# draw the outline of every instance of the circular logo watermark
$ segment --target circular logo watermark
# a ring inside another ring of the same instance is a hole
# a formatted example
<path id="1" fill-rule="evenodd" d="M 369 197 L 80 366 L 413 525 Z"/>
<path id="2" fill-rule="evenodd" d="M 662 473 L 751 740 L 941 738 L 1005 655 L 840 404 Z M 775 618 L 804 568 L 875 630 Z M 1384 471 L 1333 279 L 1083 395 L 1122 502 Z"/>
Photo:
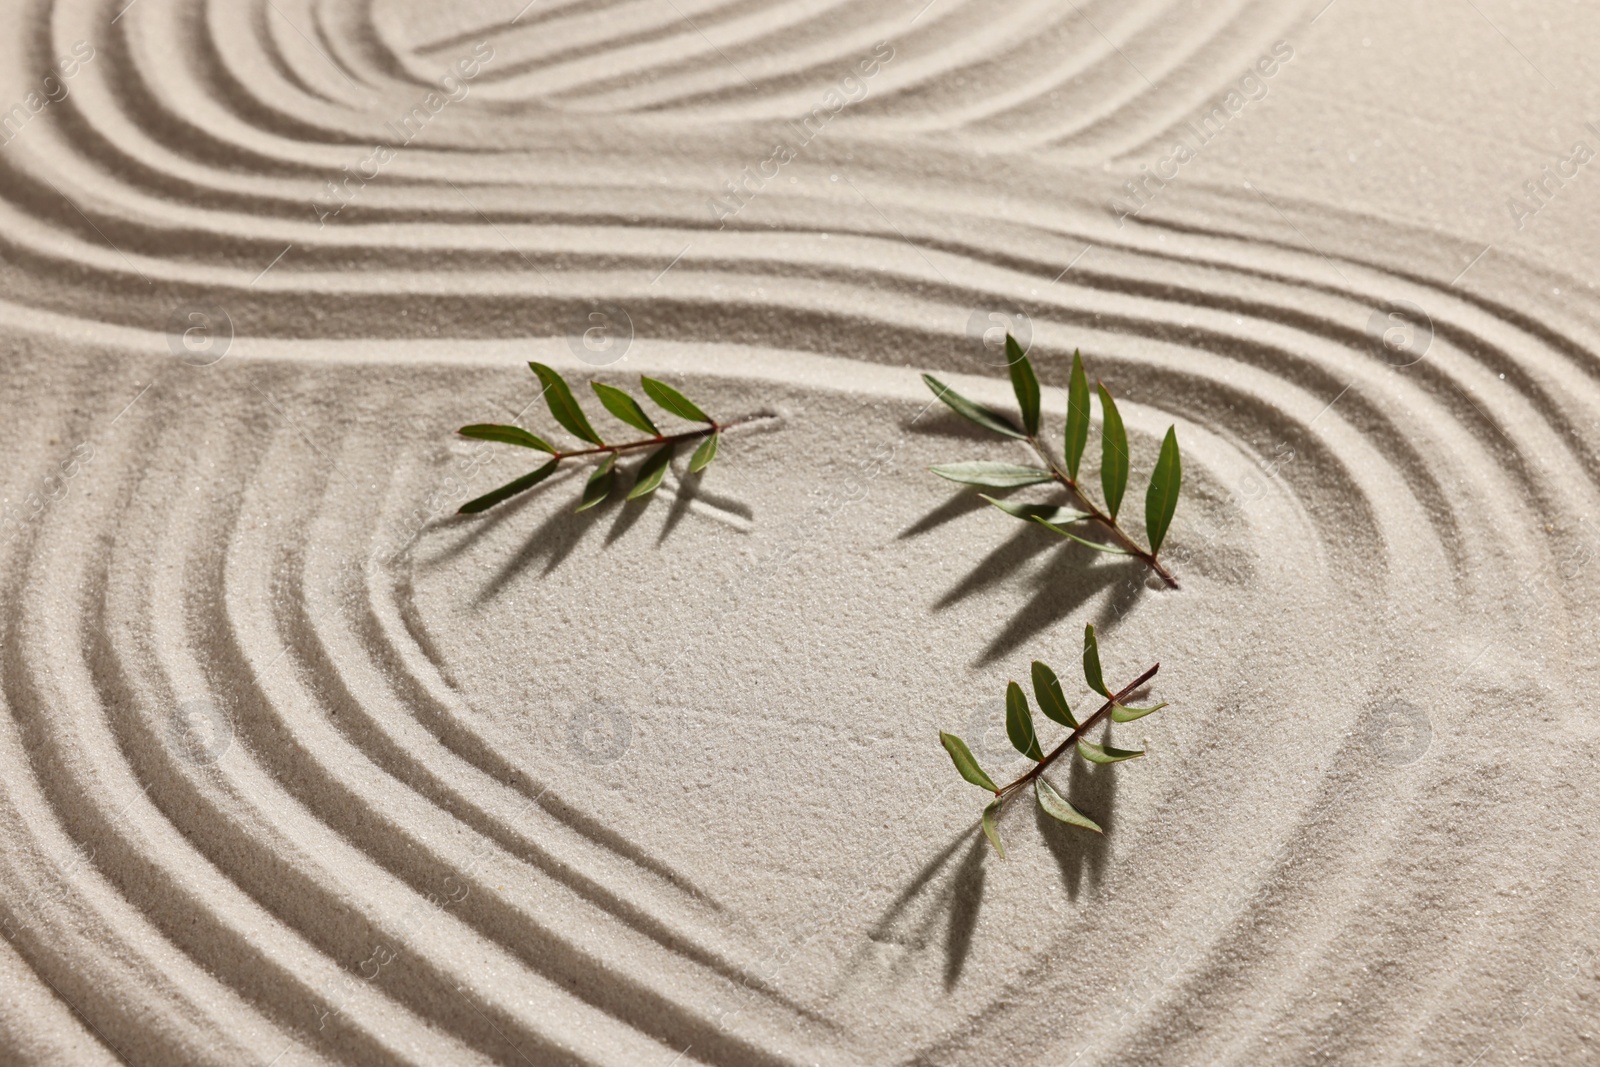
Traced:
<path id="1" fill-rule="evenodd" d="M 1389 365 L 1398 368 L 1412 365 L 1423 358 L 1431 346 L 1434 331 L 1431 319 L 1418 305 L 1409 301 L 1400 300 L 1387 302 L 1375 308 L 1369 318 L 1366 329 L 1369 347 L 1374 355 Z"/>
<path id="2" fill-rule="evenodd" d="M 581 760 L 592 765 L 610 764 L 622 758 L 630 748 L 632 737 L 632 716 L 630 712 L 614 704 L 600 700 L 593 700 L 574 709 L 569 719 L 566 739 L 569 750 Z"/>
<path id="3" fill-rule="evenodd" d="M 964 720 L 964 732 L 960 735 L 977 761 L 992 775 L 998 773 L 996 769 L 1007 765 L 1019 756 L 1011 744 L 1005 727 L 1005 708 L 1002 701 L 986 701 L 973 706 Z"/>
<path id="4" fill-rule="evenodd" d="M 623 308 L 613 303 L 606 302 L 592 306 L 574 318 L 567 333 L 569 347 L 577 358 L 593 366 L 606 366 L 621 360 L 631 344 L 634 334 L 631 318 Z"/>
<path id="5" fill-rule="evenodd" d="M 178 306 L 169 317 L 166 330 L 169 347 L 173 355 L 186 364 L 197 367 L 209 366 L 221 360 L 228 353 L 234 338 L 234 327 L 231 318 L 223 308 L 208 303 Z"/>
<path id="6" fill-rule="evenodd" d="M 168 724 L 168 741 L 179 757 L 197 766 L 208 766 L 217 762 L 230 748 L 235 735 L 230 715 L 209 699 L 197 699 L 184 702 L 173 711 Z"/>
<path id="7" fill-rule="evenodd" d="M 1008 333 L 1014 338 L 1025 354 L 1031 347 L 1031 319 L 1022 309 L 998 310 L 979 308 L 972 311 L 967 324 L 966 333 L 978 354 L 986 363 L 997 366 L 1009 366 L 1005 342 Z"/>
<path id="8" fill-rule="evenodd" d="M 1406 700 L 1395 698 L 1378 705 L 1371 714 L 1366 730 L 1366 742 L 1371 753 L 1379 762 L 1392 766 L 1409 765 L 1421 759 L 1431 745 L 1432 733 L 1431 720 L 1424 710 Z"/>

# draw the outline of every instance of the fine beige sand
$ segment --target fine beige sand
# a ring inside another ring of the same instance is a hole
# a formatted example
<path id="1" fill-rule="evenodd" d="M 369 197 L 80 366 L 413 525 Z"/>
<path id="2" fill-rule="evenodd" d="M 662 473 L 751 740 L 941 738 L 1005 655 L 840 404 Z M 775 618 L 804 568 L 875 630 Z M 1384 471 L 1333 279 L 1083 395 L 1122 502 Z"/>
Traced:
<path id="1" fill-rule="evenodd" d="M 1600 69 L 1591 50 L 1600 15 L 1581 3 L 1228 0 L 916 0 L 873 3 L 688 0 L 6 0 L 0 16 L 0 929 L 0 1064 L 794 1064 L 1600 1064 L 1596 614 L 1600 609 Z M 1058 435 L 1072 351 L 1118 395 L 1132 439 L 1135 517 L 1162 433 L 1177 425 L 1186 483 L 1165 554 L 1182 588 L 1010 520 L 925 468 L 957 459 L 1026 457 L 929 402 L 924 370 L 999 406 L 1012 403 L 995 341 L 1009 325 L 1028 343 Z M 701 477 L 678 462 L 653 500 L 573 514 L 581 468 L 482 517 L 455 517 L 460 503 L 536 465 L 531 453 L 456 438 L 462 423 L 509 420 L 554 435 L 529 359 L 586 382 L 666 378 L 721 418 L 751 415 Z M 1025 769 L 1003 734 L 1003 688 L 1041 658 L 1086 702 L 1076 663 L 1084 623 L 1095 622 L 1113 685 L 1161 662 L 1151 695 L 1172 707 L 1110 733 L 1144 760 L 1052 770 L 1058 788 L 1107 827 L 1099 838 L 1011 804 L 1001 862 L 976 829 L 984 795 L 955 776 L 936 731 L 961 733 L 997 779 Z"/>

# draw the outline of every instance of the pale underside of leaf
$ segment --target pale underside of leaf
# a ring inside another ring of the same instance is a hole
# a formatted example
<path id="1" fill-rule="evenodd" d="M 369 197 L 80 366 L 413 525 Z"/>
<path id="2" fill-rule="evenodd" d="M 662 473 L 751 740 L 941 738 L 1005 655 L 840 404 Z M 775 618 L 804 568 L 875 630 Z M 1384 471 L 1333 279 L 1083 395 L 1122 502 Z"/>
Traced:
<path id="1" fill-rule="evenodd" d="M 1126 750 L 1094 744 L 1080 738 L 1077 742 L 1078 753 L 1086 760 L 1099 764 L 1109 764 L 1143 756 L 1143 750 Z"/>
<path id="2" fill-rule="evenodd" d="M 1115 545 L 1086 539 L 1063 528 L 1056 523 L 1039 516 L 1032 516 L 1035 521 L 1056 533 L 1073 541 L 1095 550 L 1116 555 L 1128 555 L 1127 550 Z M 1081 516 L 1086 519 L 1091 516 Z"/>
<path id="3" fill-rule="evenodd" d="M 1089 514 L 1056 505 L 1028 503 L 1020 503 L 996 498 L 983 494 L 979 494 L 982 498 L 1007 514 L 1024 521 L 1043 520 L 1048 525 L 1064 525 L 1092 518 Z"/>
<path id="4" fill-rule="evenodd" d="M 1042 776 L 1035 778 L 1035 792 L 1040 807 L 1048 814 L 1059 821 L 1099 833 L 1104 833 L 1100 825 L 1081 813 L 1055 790 Z"/>
<path id="5" fill-rule="evenodd" d="M 954 411 L 980 426 L 1002 435 L 1025 440 L 1027 436 L 1024 432 L 999 413 L 979 405 L 956 392 L 931 375 L 923 374 L 923 379 L 933 393 Z"/>
<path id="6" fill-rule="evenodd" d="M 1118 705 L 1114 707 L 1111 713 L 1111 717 L 1114 722 L 1124 723 L 1134 721 L 1168 706 L 1167 702 L 1163 702 L 1154 706 L 1141 708 Z"/>
<path id="7" fill-rule="evenodd" d="M 957 770 L 966 781 L 992 792 L 998 792 L 998 787 L 981 768 L 962 739 L 954 735 L 940 731 L 941 742 L 950 756 Z"/>
<path id="8" fill-rule="evenodd" d="M 993 488 L 1013 488 L 1048 482 L 1052 480 L 1050 472 L 1041 468 L 991 461 L 968 461 L 929 467 L 930 472 L 954 482 Z"/>
<path id="9" fill-rule="evenodd" d="M 982 818 L 983 831 L 1001 859 L 1005 859 L 1006 853 L 998 833 L 997 824 L 997 818 L 1002 802 L 998 799 L 988 805 L 984 810 Z"/>

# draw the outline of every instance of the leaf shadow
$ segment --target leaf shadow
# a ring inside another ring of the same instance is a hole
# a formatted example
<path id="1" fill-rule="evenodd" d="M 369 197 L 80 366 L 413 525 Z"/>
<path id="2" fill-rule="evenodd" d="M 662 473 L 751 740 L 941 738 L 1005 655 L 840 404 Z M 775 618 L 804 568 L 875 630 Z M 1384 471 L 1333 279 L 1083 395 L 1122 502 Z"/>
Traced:
<path id="1" fill-rule="evenodd" d="M 1115 825 L 1116 764 L 1094 765 L 1073 756 L 1067 756 L 1072 765 L 1068 772 L 1068 787 L 1063 793 L 1069 803 L 1099 824 L 1106 833 L 1098 834 L 1060 822 L 1034 804 L 1035 819 L 1044 842 L 1058 865 L 1069 899 L 1076 902 L 1085 886 L 1098 887 L 1102 880 L 1108 855 L 1107 836 Z"/>
<path id="2" fill-rule="evenodd" d="M 930 511 L 896 536 L 902 540 L 918 536 L 979 510 L 992 506 L 977 494 L 962 492 L 954 495 L 947 501 Z"/>
<path id="3" fill-rule="evenodd" d="M 943 982 L 947 991 L 957 985 L 971 952 L 983 897 L 989 846 L 976 821 L 958 834 L 920 869 L 868 929 L 868 945 L 855 954 L 847 969 L 855 973 L 865 966 L 875 944 L 918 952 L 928 949 L 938 940 L 943 948 Z"/>

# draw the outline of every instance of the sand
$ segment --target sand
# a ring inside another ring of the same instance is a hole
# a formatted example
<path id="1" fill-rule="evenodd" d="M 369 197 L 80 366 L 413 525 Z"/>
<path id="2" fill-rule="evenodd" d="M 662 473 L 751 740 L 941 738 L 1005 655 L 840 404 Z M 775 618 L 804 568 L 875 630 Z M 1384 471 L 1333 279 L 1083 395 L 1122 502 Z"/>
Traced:
<path id="1" fill-rule="evenodd" d="M 0 927 L 0 1062 L 23 1064 L 1490 1064 L 1599 1062 L 1595 721 L 1600 348 L 1593 12 L 1575 5 L 1147 2 L 862 4 L 257 2 L 10 2 L 0 14 L 0 448 Z M 1182 587 L 1018 524 L 925 469 L 954 459 L 1026 457 L 931 403 L 921 371 L 999 406 L 1011 401 L 995 339 L 1007 326 L 1026 339 L 1058 435 L 1072 351 L 1118 395 L 1132 441 L 1135 511 L 1166 426 L 1178 427 L 1186 484 L 1164 554 Z M 581 469 L 475 519 L 457 506 L 532 466 L 529 452 L 455 438 L 462 423 L 509 420 L 554 435 L 527 360 L 584 383 L 668 379 L 720 418 L 752 415 L 702 477 L 677 462 L 653 500 L 574 514 Z M 1061 763 L 1050 778 L 1107 829 L 1096 837 L 1012 804 L 1001 862 L 976 829 L 984 794 L 956 777 L 936 732 L 963 734 L 996 778 L 1025 769 L 1002 733 L 1004 684 L 1045 659 L 1080 702 L 1079 635 L 1093 622 L 1113 685 L 1161 663 L 1151 694 L 1171 707 L 1110 734 L 1147 757 L 1105 769 Z"/>

